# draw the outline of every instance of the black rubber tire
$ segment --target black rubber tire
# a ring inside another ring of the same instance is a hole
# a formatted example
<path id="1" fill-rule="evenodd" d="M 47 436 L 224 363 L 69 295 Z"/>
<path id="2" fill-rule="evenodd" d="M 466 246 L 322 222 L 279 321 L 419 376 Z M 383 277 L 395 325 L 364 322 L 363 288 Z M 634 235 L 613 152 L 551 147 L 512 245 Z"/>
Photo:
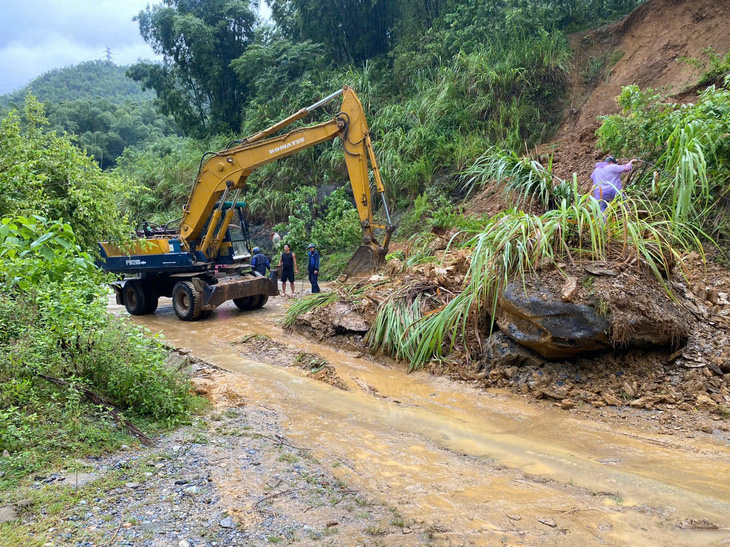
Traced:
<path id="1" fill-rule="evenodd" d="M 201 312 L 200 319 L 205 319 L 209 317 L 213 312 L 213 310 L 204 310 Z"/>
<path id="2" fill-rule="evenodd" d="M 159 298 L 156 294 L 150 293 L 147 302 L 146 314 L 153 314 L 158 307 Z"/>
<path id="3" fill-rule="evenodd" d="M 258 300 L 259 296 L 257 295 L 252 296 L 237 298 L 233 299 L 234 304 L 242 311 L 248 311 L 254 308 L 254 306 Z"/>
<path id="4" fill-rule="evenodd" d="M 173 307 L 176 314 L 180 320 L 187 321 L 194 321 L 200 319 L 203 313 L 202 306 L 202 295 L 195 287 L 191 281 L 178 281 L 173 288 L 172 295 Z"/>
<path id="5" fill-rule="evenodd" d="M 258 309 L 263 307 L 267 302 L 270 296 L 266 295 L 260 295 L 259 301 L 255 305 L 254 309 Z"/>
<path id="6" fill-rule="evenodd" d="M 144 315 L 151 312 L 147 311 L 148 307 L 147 291 L 144 290 L 145 288 L 142 282 L 138 280 L 133 280 L 125 283 L 122 290 L 124 305 L 129 314 L 134 315 Z"/>
<path id="7" fill-rule="evenodd" d="M 154 288 L 148 283 L 142 283 L 143 289 L 145 297 L 145 304 L 146 302 L 145 313 L 147 314 L 151 314 L 155 312 L 158 306 L 159 296 Z"/>

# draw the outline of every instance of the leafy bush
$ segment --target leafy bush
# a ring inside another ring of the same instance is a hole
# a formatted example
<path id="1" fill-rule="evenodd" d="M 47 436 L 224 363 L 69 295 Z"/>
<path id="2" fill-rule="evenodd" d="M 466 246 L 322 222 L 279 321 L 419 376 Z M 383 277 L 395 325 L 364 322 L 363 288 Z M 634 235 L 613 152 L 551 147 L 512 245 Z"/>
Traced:
<path id="1" fill-rule="evenodd" d="M 670 212 L 671 218 L 683 222 L 703 223 L 713 231 L 721 225 L 728 212 L 722 198 L 730 193 L 730 141 L 727 136 L 730 131 L 730 89 L 710 87 L 701 93 L 696 104 L 678 104 L 666 102 L 661 96 L 650 89 L 642 91 L 636 86 L 626 86 L 617 100 L 622 108 L 622 114 L 604 117 L 602 127 L 598 130 L 599 146 L 614 153 L 642 158 L 647 161 L 632 178 L 632 191 L 659 202 Z"/>
<path id="2" fill-rule="evenodd" d="M 69 138 L 47 130 L 48 121 L 44 113 L 43 105 L 29 95 L 25 103 L 25 110 L 22 117 L 12 110 L 0 123 L 0 217 L 10 215 L 41 215 L 48 218 L 62 220 L 71 225 L 80 245 L 86 250 L 95 249 L 98 241 L 109 238 L 123 238 L 126 234 L 126 223 L 117 210 L 115 199 L 123 185 L 117 177 L 101 171 L 98 165 L 74 145 Z"/>
<path id="3" fill-rule="evenodd" d="M 64 454 L 86 454 L 121 444 L 126 438 L 107 412 L 83 397 L 87 389 L 152 427 L 171 425 L 186 417 L 196 400 L 189 392 L 189 383 L 184 376 L 165 365 L 166 352 L 159 343 L 128 323 L 107 314 L 107 293 L 104 283 L 105 277 L 78 245 L 70 225 L 37 217 L 4 217 L 0 223 L 0 422 L 0 451 L 7 450 L 11 456 L 0 459 L 0 469 L 13 471 L 8 477 L 18 477 L 39 467 Z M 64 386 L 58 386 L 43 377 L 65 381 Z"/>
<path id="4" fill-rule="evenodd" d="M 440 194 L 434 195 L 425 193 L 418 196 L 413 203 L 412 207 L 407 210 L 401 217 L 398 224 L 398 235 L 402 238 L 408 238 L 422 231 L 429 226 L 436 225 L 446 228 L 452 215 L 460 216 L 455 210 L 453 203 L 445 196 Z"/>
<path id="5" fill-rule="evenodd" d="M 330 254 L 339 251 L 353 250 L 361 243 L 362 233 L 358 212 L 353 206 L 345 191 L 341 189 L 337 189 L 324 199 L 324 209 L 325 213 L 316 219 L 311 231 L 311 237 L 322 253 Z"/>
<path id="6" fill-rule="evenodd" d="M 317 195 L 317 189 L 311 186 L 301 188 L 291 196 L 289 206 L 291 210 L 288 221 L 275 226 L 275 230 L 283 235 L 281 246 L 287 242 L 300 257 L 306 256 L 307 247 L 310 242 L 314 243 L 323 256 L 334 253 L 351 252 L 359 245 L 362 235 L 358 214 L 343 189 L 337 189 L 321 201 Z"/>

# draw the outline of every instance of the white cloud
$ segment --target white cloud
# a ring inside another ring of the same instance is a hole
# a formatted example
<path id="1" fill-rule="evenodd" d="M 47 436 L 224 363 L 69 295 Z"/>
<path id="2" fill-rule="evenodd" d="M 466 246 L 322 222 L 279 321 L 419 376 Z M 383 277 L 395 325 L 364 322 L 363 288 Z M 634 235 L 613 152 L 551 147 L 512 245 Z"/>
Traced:
<path id="1" fill-rule="evenodd" d="M 120 64 L 129 64 L 140 58 L 154 58 L 154 53 L 139 35 L 138 24 L 131 19 L 148 5 L 149 0 L 34 0 L 18 1 L 0 0 L 0 12 L 4 15 L 0 20 L 0 94 L 22 87 L 31 79 L 51 69 L 90 60 L 104 58 L 106 46 L 111 48 L 113 60 Z"/>
<path id="2" fill-rule="evenodd" d="M 0 95 L 20 88 L 33 78 L 51 69 L 105 57 L 105 47 L 111 48 L 114 61 L 119 64 L 131 64 L 140 58 L 149 59 L 157 58 L 150 47 L 141 39 L 137 22 L 133 21 L 133 17 L 150 4 L 161 3 L 157 0 L 0 0 Z M 269 19 L 272 11 L 262 0 L 259 7 L 262 18 Z"/>

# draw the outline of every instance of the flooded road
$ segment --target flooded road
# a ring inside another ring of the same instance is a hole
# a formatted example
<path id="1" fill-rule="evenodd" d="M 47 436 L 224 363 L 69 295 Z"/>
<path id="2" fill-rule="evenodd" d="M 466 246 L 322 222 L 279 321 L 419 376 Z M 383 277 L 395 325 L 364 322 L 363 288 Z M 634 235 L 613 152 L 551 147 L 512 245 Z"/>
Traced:
<path id="1" fill-rule="evenodd" d="M 311 448 L 315 458 L 329 465 L 340 480 L 393 506 L 410 521 L 428 530 L 435 544 L 498 544 L 717 545 L 730 542 L 730 447 L 712 441 L 655 435 L 629 426 L 607 425 L 505 392 L 487 391 L 425 373 L 408 374 L 402 365 L 385 366 L 372 359 L 283 332 L 279 324 L 286 301 L 273 297 L 264 309 L 241 313 L 230 302 L 217 309 L 209 320 L 187 324 L 176 319 L 168 299 L 162 299 L 155 315 L 132 318 L 155 333 L 162 333 L 170 344 L 190 350 L 195 356 L 236 373 L 235 380 L 243 389 L 248 404 L 274 408 L 281 414 L 288 438 L 295 444 Z M 348 391 L 303 376 L 301 371 L 247 358 L 235 344 L 248 334 L 263 334 L 279 342 L 317 354 L 334 364 Z M 412 537 L 393 544 L 418 544 Z"/>

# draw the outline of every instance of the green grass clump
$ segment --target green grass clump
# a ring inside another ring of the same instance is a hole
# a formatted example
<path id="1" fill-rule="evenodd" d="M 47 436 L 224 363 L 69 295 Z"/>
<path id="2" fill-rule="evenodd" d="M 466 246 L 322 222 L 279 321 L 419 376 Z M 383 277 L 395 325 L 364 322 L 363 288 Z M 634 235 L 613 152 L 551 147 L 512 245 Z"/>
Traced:
<path id="1" fill-rule="evenodd" d="M 520 156 L 514 152 L 494 146 L 488 149 L 475 163 L 463 171 L 461 176 L 465 182 L 464 187 L 468 194 L 492 181 L 503 183 L 505 192 L 515 195 L 517 199 L 516 206 L 523 206 L 532 200 L 546 208 L 550 202 L 553 194 L 553 187 L 564 182 L 552 174 L 552 157 L 549 158 L 548 165 L 544 165 L 535 159 L 528 156 Z"/>
<path id="2" fill-rule="evenodd" d="M 422 297 L 420 293 L 410 297 L 403 294 L 397 293 L 381 305 L 375 321 L 368 334 L 366 340 L 370 347 L 380 349 L 398 359 L 408 360 L 414 353 L 418 345 L 418 339 L 409 333 L 409 329 L 422 318 Z"/>
<path id="3" fill-rule="evenodd" d="M 292 327 L 298 317 L 309 312 L 317 308 L 326 306 L 336 301 L 339 295 L 336 291 L 328 291 L 326 292 L 316 293 L 302 297 L 294 302 L 287 310 L 283 320 L 283 324 L 285 328 Z"/>

